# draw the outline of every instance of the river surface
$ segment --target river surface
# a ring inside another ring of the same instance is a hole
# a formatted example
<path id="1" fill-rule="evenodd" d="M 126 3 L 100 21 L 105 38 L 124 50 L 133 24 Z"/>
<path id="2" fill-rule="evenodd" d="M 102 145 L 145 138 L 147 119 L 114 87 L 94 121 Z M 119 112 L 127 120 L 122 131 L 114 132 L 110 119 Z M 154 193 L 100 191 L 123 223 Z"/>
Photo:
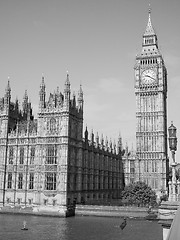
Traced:
<path id="1" fill-rule="evenodd" d="M 162 227 L 155 221 L 149 222 L 151 221 L 141 220 L 127 219 L 127 225 L 122 232 L 122 230 L 119 227 L 123 220 L 122 218 L 100 217 L 79 217 L 81 216 L 66 218 L 61 218 L 39 217 L 27 215 L 14 215 L 0 214 L 0 240 L 67 240 L 162 240 Z M 27 222 L 26 227 L 29 229 L 26 231 L 22 231 L 21 228 L 23 228 L 23 221 Z"/>

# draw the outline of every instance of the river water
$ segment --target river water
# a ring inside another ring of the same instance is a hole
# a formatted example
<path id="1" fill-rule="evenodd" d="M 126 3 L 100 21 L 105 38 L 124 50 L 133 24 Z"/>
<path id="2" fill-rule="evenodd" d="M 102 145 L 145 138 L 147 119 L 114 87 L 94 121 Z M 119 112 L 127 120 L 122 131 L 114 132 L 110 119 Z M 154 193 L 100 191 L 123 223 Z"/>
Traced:
<path id="1" fill-rule="evenodd" d="M 119 218 L 103 217 L 79 217 L 81 216 L 66 218 L 61 218 L 39 217 L 27 215 L 10 215 L 0 214 L 0 240 L 67 240 L 162 240 L 162 228 L 156 221 L 152 221 L 127 219 L 127 225 L 123 231 L 119 227 L 123 219 Z M 21 228 L 23 228 L 23 221 L 27 222 L 28 231 L 22 231 Z"/>

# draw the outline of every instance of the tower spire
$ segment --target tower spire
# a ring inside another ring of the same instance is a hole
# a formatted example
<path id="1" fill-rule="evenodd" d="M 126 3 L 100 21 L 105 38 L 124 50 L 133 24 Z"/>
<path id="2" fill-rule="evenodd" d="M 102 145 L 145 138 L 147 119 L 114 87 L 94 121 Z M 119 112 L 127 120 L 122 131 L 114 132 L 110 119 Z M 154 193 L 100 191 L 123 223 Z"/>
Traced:
<path id="1" fill-rule="evenodd" d="M 149 14 L 148 19 L 148 21 L 144 35 L 144 36 L 151 35 L 155 35 L 155 32 L 152 26 L 151 19 L 151 8 L 149 3 L 148 16 Z"/>
<path id="2" fill-rule="evenodd" d="M 143 39 L 142 46 L 146 48 L 143 48 L 142 50 L 142 54 L 143 54 L 147 55 L 147 49 L 151 49 L 151 50 L 155 47 L 156 47 L 156 51 L 154 52 L 158 52 L 159 55 L 158 48 L 158 43 L 157 36 L 152 25 L 151 20 L 151 9 L 149 4 L 148 16 L 149 14 L 148 19 L 148 23 L 147 23 L 145 31 L 143 35 Z"/>

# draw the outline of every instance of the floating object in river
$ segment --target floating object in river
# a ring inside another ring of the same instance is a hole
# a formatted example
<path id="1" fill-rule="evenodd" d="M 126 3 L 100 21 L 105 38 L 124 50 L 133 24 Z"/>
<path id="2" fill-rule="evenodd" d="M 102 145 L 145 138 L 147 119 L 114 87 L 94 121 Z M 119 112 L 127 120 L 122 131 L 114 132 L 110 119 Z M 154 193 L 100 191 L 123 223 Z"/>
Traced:
<path id="1" fill-rule="evenodd" d="M 28 230 L 28 228 L 26 226 L 26 221 L 23 221 L 23 228 L 20 230 Z"/>

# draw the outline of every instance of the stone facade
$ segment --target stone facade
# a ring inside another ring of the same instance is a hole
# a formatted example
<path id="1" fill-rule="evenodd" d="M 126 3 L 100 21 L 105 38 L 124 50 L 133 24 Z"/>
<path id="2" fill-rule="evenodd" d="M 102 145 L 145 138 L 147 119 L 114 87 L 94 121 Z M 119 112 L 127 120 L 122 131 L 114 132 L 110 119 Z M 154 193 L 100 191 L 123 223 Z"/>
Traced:
<path id="1" fill-rule="evenodd" d="M 76 99 L 75 93 L 71 99 L 71 91 L 69 77 L 67 73 L 63 94 L 57 89 L 54 93 L 50 93 L 48 100 L 46 98 L 46 88 L 43 76 L 39 92 L 39 108 L 36 120 L 32 114 L 32 109 L 26 91 L 25 93 L 21 111 L 17 99 L 15 103 L 11 102 L 11 89 L 8 82 L 4 97 L 0 99 L 0 201 L 2 205 L 17 206 L 28 206 L 41 207 L 46 210 L 52 207 L 56 208 L 69 205 L 75 201 L 78 203 L 86 203 L 94 201 L 109 201 L 113 198 L 118 198 L 123 187 L 122 180 L 123 173 L 122 165 L 120 144 L 116 145 L 103 139 L 99 140 L 98 134 L 94 140 L 93 132 L 89 141 L 87 128 L 83 139 L 83 93 L 81 85 Z"/>
<path id="2" fill-rule="evenodd" d="M 133 146 L 131 150 L 130 151 L 128 147 L 127 144 L 125 148 L 122 152 L 123 169 L 124 175 L 124 180 L 125 186 L 130 184 L 134 183 L 137 178 L 136 173 L 136 165 L 135 167 L 136 161 L 136 152 L 133 148 Z"/>
<path id="3" fill-rule="evenodd" d="M 135 71 L 135 84 L 136 106 L 136 152 L 137 156 L 136 163 L 137 180 L 144 181 L 156 191 L 158 195 L 167 188 L 168 170 L 169 163 L 167 155 L 167 83 L 167 72 L 162 55 L 159 50 L 157 36 L 151 24 L 151 13 L 149 10 L 149 17 L 147 26 L 143 37 L 142 50 L 140 54 L 136 56 L 136 61 L 134 69 Z"/>

